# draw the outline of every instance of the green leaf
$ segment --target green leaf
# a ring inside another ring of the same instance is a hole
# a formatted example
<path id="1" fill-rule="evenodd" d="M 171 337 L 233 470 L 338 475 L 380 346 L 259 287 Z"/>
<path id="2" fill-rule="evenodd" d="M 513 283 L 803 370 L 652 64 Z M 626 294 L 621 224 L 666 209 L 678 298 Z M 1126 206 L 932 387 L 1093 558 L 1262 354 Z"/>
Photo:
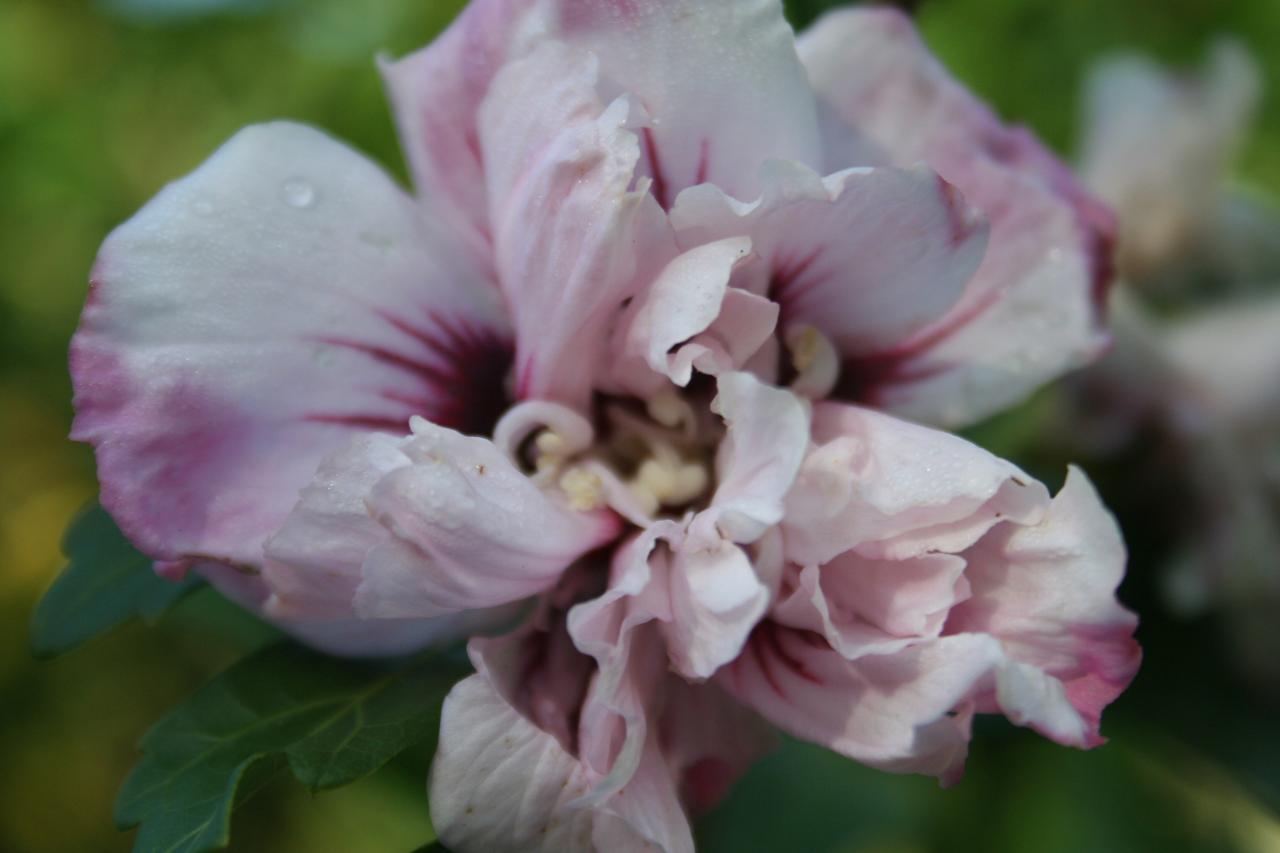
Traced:
<path id="1" fill-rule="evenodd" d="M 36 606 L 31 623 L 31 647 L 36 656 L 50 657 L 63 653 L 93 637 L 137 617 L 153 620 L 201 583 L 195 576 L 181 582 L 170 582 L 155 575 L 151 560 L 134 549 L 105 511 L 95 502 L 74 519 L 64 536 L 63 551 L 70 562 Z"/>
<path id="2" fill-rule="evenodd" d="M 250 774 L 261 781 L 263 763 L 285 761 L 298 779 L 315 790 L 346 784 L 375 771 L 399 753 L 436 735 L 444 694 L 466 670 L 438 656 L 390 670 L 357 662 L 336 660 L 285 642 L 251 655 L 212 680 L 153 727 L 140 743 L 144 756 L 126 781 L 116 805 L 116 821 L 123 828 L 141 825 L 134 850 L 197 853 L 226 845 L 231 814 Z"/>

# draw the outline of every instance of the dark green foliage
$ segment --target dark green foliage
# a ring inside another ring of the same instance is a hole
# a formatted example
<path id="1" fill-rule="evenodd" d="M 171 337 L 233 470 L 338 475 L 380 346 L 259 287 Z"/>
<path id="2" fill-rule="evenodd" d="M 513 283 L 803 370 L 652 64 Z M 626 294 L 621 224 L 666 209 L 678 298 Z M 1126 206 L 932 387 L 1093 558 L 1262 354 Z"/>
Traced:
<path id="1" fill-rule="evenodd" d="M 330 658 L 285 642 L 249 656 L 210 682 L 155 725 L 140 743 L 144 756 L 126 781 L 116 805 L 116 822 L 123 828 L 140 826 L 134 850 L 196 853 L 224 846 L 229 840 L 230 816 L 237 802 L 246 798 L 286 764 L 298 779 L 314 790 L 342 786 L 373 772 L 403 751 L 436 736 L 442 699 L 461 672 L 458 668 L 437 658 L 392 669 Z"/>
<path id="2" fill-rule="evenodd" d="M 95 502 L 73 521 L 63 539 L 63 552 L 70 561 L 37 605 L 31 621 L 31 645 L 35 654 L 42 657 L 55 656 L 137 617 L 154 620 L 200 583 L 193 577 L 181 582 L 166 581 L 153 573 L 151 560 L 134 549 L 105 511 Z"/>

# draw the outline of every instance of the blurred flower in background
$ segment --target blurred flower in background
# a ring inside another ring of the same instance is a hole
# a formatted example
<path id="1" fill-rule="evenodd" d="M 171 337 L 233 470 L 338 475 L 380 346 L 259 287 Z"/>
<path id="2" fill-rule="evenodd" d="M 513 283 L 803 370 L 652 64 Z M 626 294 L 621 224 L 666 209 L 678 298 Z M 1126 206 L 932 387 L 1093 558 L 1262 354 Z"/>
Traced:
<path id="1" fill-rule="evenodd" d="M 273 634 L 200 592 L 154 627 L 134 626 L 49 664 L 33 663 L 26 648 L 26 622 L 36 596 L 60 566 L 57 541 L 67 519 L 95 488 L 89 451 L 65 441 L 70 415 L 66 353 L 97 244 L 172 177 L 187 173 L 242 125 L 286 115 L 316 124 L 404 176 L 372 55 L 400 55 L 430 39 L 461 8 L 462 0 L 185 0 L 6 0 L 0 6 L 0 440 L 0 770 L 0 851 L 127 850 L 132 838 L 112 828 L 111 805 L 143 730 L 197 684 Z M 1234 677 L 1216 628 L 1242 635 L 1247 621 L 1214 606 L 1175 620 L 1162 613 L 1171 563 L 1192 566 L 1189 602 L 1220 603 L 1218 575 L 1196 552 L 1202 521 L 1244 518 L 1247 504 L 1260 530 L 1273 529 L 1276 507 L 1254 486 L 1276 459 L 1274 422 L 1185 393 L 1166 397 L 1154 419 L 1109 418 L 1123 428 L 1086 467 L 1119 515 L 1132 554 L 1124 599 L 1144 614 L 1145 669 L 1108 720 L 1113 743 L 1090 754 L 1072 754 L 999 723 L 980 733 L 972 772 L 962 785 L 942 793 L 925 779 L 888 777 L 791 741 L 752 772 L 700 828 L 700 850 L 985 851 L 1280 850 L 1280 739 L 1274 733 L 1277 705 Z M 921 4 L 919 22 L 926 39 L 957 76 L 1009 118 L 1026 123 L 1063 151 L 1079 129 L 1070 101 L 1098 54 L 1142 51 L 1158 69 L 1198 59 L 1212 34 L 1234 32 L 1257 62 L 1253 89 L 1209 148 L 1210 179 L 1194 181 L 1215 215 L 1195 218 L 1195 263 L 1180 261 L 1163 271 L 1169 283 L 1133 284 L 1147 333 L 1131 336 L 1134 347 L 1157 351 L 1152 375 L 1141 358 L 1108 362 L 1139 374 L 1123 382 L 1125 405 L 1164 395 L 1187 364 L 1174 356 L 1207 305 L 1275 290 L 1279 247 L 1267 196 L 1280 192 L 1279 9 L 1273 0 L 1204 3 L 1197 0 L 951 0 Z M 236 814 L 233 850 L 409 851 L 432 836 L 422 801 L 426 755 L 411 755 L 357 785 L 313 797 L 292 784 L 271 783 Z M 1046 428 L 1064 415 L 1054 391 L 972 433 L 974 439 L 1054 486 L 1090 423 Z M 1221 355 L 1245 352 L 1238 322 L 1256 326 L 1263 354 L 1274 322 L 1233 302 L 1222 306 L 1226 336 L 1202 335 L 1219 357 L 1190 356 L 1190 363 L 1238 378 Z M 1233 647 L 1274 664 L 1274 600 L 1244 591 L 1230 613 L 1252 613 L 1257 631 Z M 1227 532 L 1215 540 L 1256 558 L 1258 573 L 1274 572 L 1273 547 Z M 802 26 L 832 2 L 791 0 L 791 19 Z M 1210 375 L 1200 389 L 1243 388 Z M 1116 401 L 1090 399 L 1088 410 L 1112 412 Z M 1190 487 L 1194 467 L 1209 488 Z M 1246 409 L 1265 399 L 1245 391 Z M 1218 446 L 1235 461 L 1215 462 Z M 1170 435 L 1215 436 L 1191 442 Z"/>
<path id="2" fill-rule="evenodd" d="M 1168 603 L 1184 616 L 1224 607 L 1238 662 L 1250 676 L 1273 690 L 1280 690 L 1280 642 L 1270 624 L 1280 604 L 1280 296 L 1280 213 L 1258 189 L 1230 182 L 1230 168 L 1254 122 L 1263 77 L 1256 60 L 1237 40 L 1215 41 L 1200 71 L 1181 73 L 1142 56 L 1126 55 L 1100 61 L 1090 72 L 1085 90 L 1080 171 L 1092 190 L 1116 209 L 1121 230 L 1117 256 L 1121 283 L 1113 303 L 1115 346 L 1106 360 L 1066 385 L 1075 408 L 1063 414 L 1071 437 L 1098 458 L 1125 454 L 1146 459 L 1134 486 L 1147 492 L 1152 484 L 1170 484 L 1177 492 L 1178 535 L 1163 579 Z"/>
<path id="3" fill-rule="evenodd" d="M 1092 70 L 1086 82 L 1080 174 L 1098 196 L 1111 205 L 1120 219 L 1121 233 L 1117 258 L 1120 274 L 1131 283 L 1148 289 L 1171 285 L 1170 279 L 1185 279 L 1196 255 L 1218 255 L 1232 228 L 1243 230 L 1241 210 L 1253 202 L 1239 192 L 1230 192 L 1224 184 L 1229 168 L 1253 117 L 1262 84 L 1256 62 L 1239 42 L 1224 40 L 1214 44 L 1200 72 L 1180 75 L 1142 56 L 1125 55 L 1100 61 Z M 1258 205 L 1252 216 L 1262 218 L 1268 214 Z M 1232 278 L 1248 275 L 1237 271 Z"/>

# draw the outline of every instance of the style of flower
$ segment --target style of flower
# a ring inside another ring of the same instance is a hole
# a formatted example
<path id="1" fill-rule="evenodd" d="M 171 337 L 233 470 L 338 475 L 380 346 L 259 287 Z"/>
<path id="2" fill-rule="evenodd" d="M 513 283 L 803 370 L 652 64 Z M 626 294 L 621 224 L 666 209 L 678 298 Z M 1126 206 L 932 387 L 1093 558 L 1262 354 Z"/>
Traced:
<path id="1" fill-rule="evenodd" d="M 475 669 L 447 698 L 430 788 L 433 824 L 455 850 L 692 849 L 688 813 L 711 806 L 770 740 L 768 722 L 879 768 L 959 777 L 973 713 L 996 711 L 1068 745 L 1096 745 L 1100 712 L 1128 683 L 1138 664 L 1134 617 L 1114 600 L 1125 557 L 1117 528 L 1080 472 L 1055 497 L 1014 467 L 949 434 L 895 417 L 954 424 L 987 415 L 1099 352 L 1110 217 L 1027 132 L 1005 128 L 932 60 L 904 16 L 880 9 L 833 13 L 797 43 L 773 0 L 476 0 L 431 47 L 384 68 L 418 193 L 408 198 L 373 166 L 317 132 L 284 123 L 244 130 L 194 174 L 170 187 L 106 242 L 72 356 L 80 437 L 96 446 L 106 507 L 163 572 L 199 571 L 227 593 L 321 647 L 358 654 L 393 652 L 500 623 L 533 597 L 533 614 L 510 634 L 470 641 Z"/>

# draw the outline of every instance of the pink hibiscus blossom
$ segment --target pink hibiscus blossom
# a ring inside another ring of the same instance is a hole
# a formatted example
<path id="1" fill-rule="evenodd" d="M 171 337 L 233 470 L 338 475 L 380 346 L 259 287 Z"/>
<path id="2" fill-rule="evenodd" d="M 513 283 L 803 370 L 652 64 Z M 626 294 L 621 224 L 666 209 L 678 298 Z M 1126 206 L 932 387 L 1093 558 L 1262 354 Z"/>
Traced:
<path id="1" fill-rule="evenodd" d="M 384 68 L 418 192 L 410 198 L 361 157 L 314 131 L 283 123 L 246 130 L 107 239 L 72 355 L 79 437 L 97 450 L 106 508 L 165 572 L 194 571 L 315 645 L 356 655 L 400 651 L 502 622 L 533 597 L 533 614 L 513 634 L 470 641 L 476 672 L 449 694 L 431 784 L 431 815 L 443 841 L 460 850 L 692 849 L 688 813 L 710 807 L 769 741 L 769 722 L 879 768 L 958 777 L 973 713 L 994 711 L 1074 747 L 1098 744 L 1099 715 L 1136 671 L 1135 618 L 1114 600 L 1125 557 L 1117 529 L 1082 474 L 1073 471 L 1057 498 L 1012 466 L 955 437 L 893 416 L 953 425 L 994 411 L 1099 351 L 1110 219 L 1027 132 L 1008 129 L 945 74 L 898 13 L 860 10 L 829 15 L 797 44 L 776 0 L 476 0 L 433 46 Z"/>

